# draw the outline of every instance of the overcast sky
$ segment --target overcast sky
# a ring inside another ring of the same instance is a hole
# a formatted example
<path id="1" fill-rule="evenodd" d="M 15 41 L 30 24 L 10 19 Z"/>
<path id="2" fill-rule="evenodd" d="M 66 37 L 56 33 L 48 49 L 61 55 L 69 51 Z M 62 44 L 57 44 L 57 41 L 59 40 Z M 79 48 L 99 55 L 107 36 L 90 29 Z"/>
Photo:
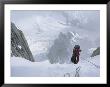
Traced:
<path id="1" fill-rule="evenodd" d="M 73 19 L 78 19 L 76 20 L 80 21 L 81 25 L 83 25 L 83 27 L 79 28 L 77 25 L 77 28 L 73 28 L 73 29 L 77 29 L 80 34 L 83 33 L 82 35 L 86 35 L 90 37 L 90 39 L 94 40 L 97 38 L 94 39 L 94 37 L 95 37 L 99 38 L 100 32 L 100 11 L 88 11 L 90 10 L 86 11 L 36 11 L 32 10 L 34 11 L 16 10 L 12 10 L 11 13 L 11 22 L 15 23 L 16 26 L 23 31 L 26 36 L 30 35 L 31 37 L 31 33 L 33 36 L 33 34 L 38 32 L 38 27 L 42 32 L 46 32 L 44 36 L 47 35 L 47 36 L 51 35 L 49 36 L 55 35 L 55 33 L 60 32 L 66 28 L 68 27 L 63 25 L 62 25 L 58 22 L 60 22 L 64 23 L 65 21 L 65 12 L 66 14 L 69 18 L 70 20 Z M 46 33 L 49 32 L 48 34 Z"/>

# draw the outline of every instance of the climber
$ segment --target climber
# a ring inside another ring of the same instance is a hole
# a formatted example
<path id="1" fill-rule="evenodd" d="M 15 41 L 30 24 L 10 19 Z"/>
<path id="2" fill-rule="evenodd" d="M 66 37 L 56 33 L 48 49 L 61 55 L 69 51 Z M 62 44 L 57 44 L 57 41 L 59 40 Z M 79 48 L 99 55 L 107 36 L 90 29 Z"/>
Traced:
<path id="1" fill-rule="evenodd" d="M 75 64 L 77 64 L 79 61 L 79 57 L 80 53 L 78 52 L 81 52 L 80 46 L 79 45 L 75 45 L 74 47 L 72 56 L 71 61 Z"/>

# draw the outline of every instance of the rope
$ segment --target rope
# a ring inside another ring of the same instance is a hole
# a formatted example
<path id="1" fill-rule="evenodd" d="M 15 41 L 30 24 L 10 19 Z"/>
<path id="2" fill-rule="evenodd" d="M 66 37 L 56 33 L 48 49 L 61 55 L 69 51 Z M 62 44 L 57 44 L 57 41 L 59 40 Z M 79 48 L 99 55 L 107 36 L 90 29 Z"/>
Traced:
<path id="1" fill-rule="evenodd" d="M 77 67 L 76 70 L 75 77 L 80 77 L 79 73 L 81 66 Z M 65 72 L 64 77 L 68 77 L 72 76 L 72 74 L 70 74 L 75 72 L 70 72 L 70 73 L 66 73 Z M 74 76 L 75 75 L 73 75 L 73 76 Z"/>
<path id="2" fill-rule="evenodd" d="M 75 77 L 80 77 L 79 73 L 81 66 L 80 66 L 76 68 L 76 72 Z"/>
<path id="3" fill-rule="evenodd" d="M 84 60 L 90 63 L 96 67 L 96 68 L 100 69 L 100 66 L 95 64 L 95 63 L 89 61 L 83 58 Z"/>
<path id="4" fill-rule="evenodd" d="M 81 66 L 77 67 L 76 70 L 75 77 L 80 77 L 79 70 L 80 72 Z M 93 65 L 97 68 L 100 69 L 100 66 L 95 64 L 95 63 L 89 61 L 83 58 L 80 59 L 84 60 L 83 59 L 87 62 L 92 64 Z M 70 74 L 74 72 L 69 72 L 71 73 L 66 73 L 65 72 L 64 77 L 70 77 L 72 75 Z"/>

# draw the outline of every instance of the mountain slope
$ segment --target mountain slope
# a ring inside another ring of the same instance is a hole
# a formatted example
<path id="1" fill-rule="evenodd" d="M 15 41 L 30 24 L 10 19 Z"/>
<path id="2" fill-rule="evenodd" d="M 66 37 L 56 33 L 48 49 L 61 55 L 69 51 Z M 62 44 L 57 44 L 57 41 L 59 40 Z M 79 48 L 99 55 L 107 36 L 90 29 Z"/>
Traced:
<path id="1" fill-rule="evenodd" d="M 94 50 L 91 56 L 92 57 L 97 56 L 95 55 L 100 55 L 100 47 L 99 47 L 95 50 Z"/>
<path id="2" fill-rule="evenodd" d="M 18 29 L 17 28 L 14 23 L 11 23 L 11 53 L 12 51 L 11 56 L 22 57 L 27 59 L 31 61 L 35 61 L 34 60 L 33 56 L 30 50 L 27 42 L 22 31 Z"/>
<path id="3" fill-rule="evenodd" d="M 100 62 L 99 64 L 98 62 L 100 58 L 99 57 L 101 56 L 94 56 L 96 57 L 91 60 L 92 59 L 88 58 L 89 60 L 86 61 L 87 60 L 80 60 L 78 64 L 74 64 L 72 63 L 68 64 L 64 63 L 65 64 L 58 64 L 60 63 L 53 64 L 49 63 L 49 61 L 48 60 L 41 62 L 31 62 L 22 58 L 17 57 L 11 58 L 11 76 L 14 77 L 63 77 L 67 76 L 68 78 L 68 76 L 73 77 L 77 76 L 80 77 L 99 77 L 100 75 L 100 67 L 96 67 L 95 65 L 100 66 Z M 89 61 L 90 61 L 90 62 L 88 62 Z M 90 63 L 91 62 L 93 62 L 91 63 Z"/>

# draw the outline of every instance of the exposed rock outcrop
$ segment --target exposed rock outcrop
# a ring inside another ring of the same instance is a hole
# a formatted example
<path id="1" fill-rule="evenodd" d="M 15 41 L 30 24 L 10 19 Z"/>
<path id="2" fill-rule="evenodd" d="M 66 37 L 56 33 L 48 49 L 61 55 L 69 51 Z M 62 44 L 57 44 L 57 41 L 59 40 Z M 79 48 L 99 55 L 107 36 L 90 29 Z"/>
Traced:
<path id="1" fill-rule="evenodd" d="M 11 23 L 11 56 L 22 57 L 33 62 L 34 62 L 34 59 L 32 54 L 30 50 L 27 42 L 22 31 L 18 29 L 17 28 L 14 23 Z"/>
<path id="2" fill-rule="evenodd" d="M 95 50 L 94 50 L 91 56 L 92 57 L 99 55 L 100 55 L 100 47 L 99 47 Z"/>

